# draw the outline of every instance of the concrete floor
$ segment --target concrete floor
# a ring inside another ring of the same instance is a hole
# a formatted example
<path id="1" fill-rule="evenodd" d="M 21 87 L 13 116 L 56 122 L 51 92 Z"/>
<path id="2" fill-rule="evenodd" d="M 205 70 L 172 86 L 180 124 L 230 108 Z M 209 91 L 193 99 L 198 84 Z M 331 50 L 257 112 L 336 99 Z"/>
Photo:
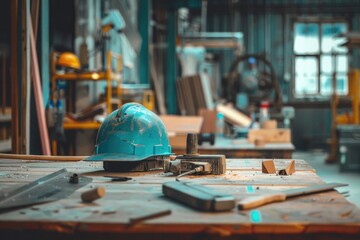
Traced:
<path id="1" fill-rule="evenodd" d="M 337 190 L 342 193 L 347 192 L 349 193 L 344 194 L 348 201 L 352 202 L 360 209 L 360 172 L 339 172 L 339 164 L 326 164 L 325 160 L 327 156 L 327 153 L 321 150 L 311 150 L 313 151 L 300 152 L 296 151 L 293 155 L 293 159 L 302 159 L 306 161 L 316 170 L 318 175 L 326 182 L 332 182 L 347 183 L 350 185 L 347 187 L 342 187 Z"/>

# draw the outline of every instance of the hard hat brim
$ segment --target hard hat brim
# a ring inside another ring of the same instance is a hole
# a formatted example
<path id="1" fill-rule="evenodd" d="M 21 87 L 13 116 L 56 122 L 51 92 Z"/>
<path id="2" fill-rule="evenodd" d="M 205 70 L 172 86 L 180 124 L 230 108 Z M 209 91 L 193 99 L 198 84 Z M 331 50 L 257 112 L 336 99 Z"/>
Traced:
<path id="1" fill-rule="evenodd" d="M 82 160 L 85 161 L 139 161 L 144 160 L 148 158 L 154 156 L 152 155 L 132 155 L 121 153 L 101 153 L 103 154 L 92 155 Z"/>

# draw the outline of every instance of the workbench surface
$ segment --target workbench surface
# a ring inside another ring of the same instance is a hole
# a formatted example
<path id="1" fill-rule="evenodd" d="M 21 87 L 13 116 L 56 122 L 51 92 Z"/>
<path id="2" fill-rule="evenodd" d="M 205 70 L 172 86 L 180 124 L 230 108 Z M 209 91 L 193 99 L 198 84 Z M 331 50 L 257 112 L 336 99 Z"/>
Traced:
<path id="1" fill-rule="evenodd" d="M 163 182 L 176 181 L 174 176 L 157 171 L 142 173 L 105 173 L 102 168 L 102 163 L 86 162 L 50 162 L 11 160 L 0 160 L 0 192 L 4 193 L 65 167 L 68 171 L 79 173 L 93 178 L 93 182 L 78 190 L 67 198 L 58 201 L 15 210 L 0 214 L 0 234 L 2 239 L 58 239 L 62 238 L 73 239 L 176 239 L 217 239 L 221 237 L 228 239 L 293 239 L 360 239 L 360 210 L 354 205 L 350 203 L 338 191 L 333 191 L 288 199 L 284 202 L 274 203 L 250 210 L 240 211 L 235 208 L 230 212 L 210 213 L 200 212 L 168 199 L 163 196 L 161 188 Z M 227 159 L 227 174 L 216 176 L 212 175 L 184 177 L 181 181 L 190 181 L 201 184 L 232 194 L 238 199 L 245 197 L 253 192 L 257 194 L 272 190 L 282 190 L 309 186 L 322 183 L 315 170 L 303 160 L 296 160 L 296 172 L 288 177 L 274 174 L 262 174 L 261 169 L 261 159 Z M 81 203 L 80 193 L 98 186 L 106 187 L 106 196 L 90 204 Z M 157 212 L 170 209 L 172 214 L 131 225 L 128 220 Z M 132 177 L 128 182 L 111 182 L 107 175 Z M 274 159 L 277 169 L 285 167 L 290 160 Z"/>

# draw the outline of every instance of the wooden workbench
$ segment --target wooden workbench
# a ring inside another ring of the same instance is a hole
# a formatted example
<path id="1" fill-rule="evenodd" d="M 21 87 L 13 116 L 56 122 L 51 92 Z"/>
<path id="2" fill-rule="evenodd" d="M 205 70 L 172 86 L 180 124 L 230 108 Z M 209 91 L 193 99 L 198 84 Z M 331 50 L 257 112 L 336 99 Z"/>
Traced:
<path id="1" fill-rule="evenodd" d="M 360 239 L 360 210 L 354 205 L 350 203 L 338 192 L 334 191 L 289 199 L 284 202 L 271 204 L 251 210 L 241 211 L 234 209 L 230 212 L 212 213 L 199 212 L 164 197 L 161 190 L 161 183 L 176 180 L 173 176 L 158 171 L 143 173 L 112 173 L 111 175 L 131 177 L 129 182 L 112 182 L 104 176 L 111 174 L 102 171 L 102 163 L 86 162 L 51 162 L 8 160 L 0 160 L 0 191 L 3 193 L 60 169 L 64 168 L 93 178 L 93 182 L 73 193 L 70 197 L 58 201 L 12 211 L 0 214 L 0 233 L 1 239 L 129 239 L 217 239 L 221 237 L 227 239 Z M 261 169 L 261 159 L 227 159 L 227 173 L 219 176 L 200 176 L 184 177 L 182 181 L 191 181 L 209 186 L 233 194 L 238 200 L 254 191 L 281 190 L 309 186 L 322 183 L 315 171 L 304 160 L 296 160 L 296 172 L 290 176 L 278 176 L 274 174 L 262 174 Z M 80 193 L 97 186 L 104 186 L 107 192 L 106 197 L 91 204 L 83 204 L 80 200 Z M 129 218 L 138 217 L 166 209 L 173 211 L 170 215 L 146 221 L 133 225 L 129 225 Z M 276 168 L 282 168 L 287 164 L 288 160 L 275 159 Z"/>
<path id="2" fill-rule="evenodd" d="M 206 154 L 220 154 L 224 155 L 228 158 L 275 158 L 288 159 L 292 158 L 292 154 L 295 149 L 293 143 L 268 143 L 263 146 L 256 146 L 252 143 L 245 139 L 216 138 L 214 146 L 209 144 L 211 143 L 206 142 L 201 145 L 199 145 L 198 149 L 199 153 Z M 184 154 L 187 150 L 184 148 L 176 148 L 176 147 L 171 150 L 177 154 Z"/>

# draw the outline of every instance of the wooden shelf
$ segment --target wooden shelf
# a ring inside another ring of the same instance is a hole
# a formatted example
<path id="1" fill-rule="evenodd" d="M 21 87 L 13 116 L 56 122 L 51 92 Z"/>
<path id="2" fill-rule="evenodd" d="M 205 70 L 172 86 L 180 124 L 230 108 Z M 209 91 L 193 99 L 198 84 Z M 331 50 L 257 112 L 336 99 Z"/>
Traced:
<path id="1" fill-rule="evenodd" d="M 61 53 L 53 52 L 51 56 L 51 98 L 56 102 L 56 84 L 58 80 L 75 82 L 76 81 L 107 81 L 106 90 L 106 97 L 105 101 L 107 114 L 110 114 L 113 110 L 112 100 L 113 96 L 113 89 L 114 82 L 116 85 L 116 91 L 117 107 L 121 106 L 121 92 L 122 70 L 122 59 L 121 55 L 113 53 L 110 50 L 107 54 L 107 62 L 106 69 L 101 71 L 70 72 L 57 71 L 56 66 L 56 58 Z M 101 125 L 101 123 L 93 121 L 68 121 L 63 123 L 64 130 L 98 130 Z M 53 154 L 56 155 L 57 151 L 57 142 L 58 141 L 54 140 L 53 145 Z M 71 106 L 73 101 L 72 97 L 68 97 L 68 106 Z M 116 61 L 116 69 L 113 68 L 113 59 L 117 60 Z M 74 110 L 66 110 L 71 112 Z"/>
<path id="2" fill-rule="evenodd" d="M 122 76 L 118 73 L 109 73 L 106 71 L 96 72 L 92 71 L 94 72 L 87 72 L 67 73 L 58 73 L 60 72 L 55 73 L 53 77 L 57 79 L 65 80 L 84 81 L 107 81 L 109 77 L 112 80 L 120 81 Z"/>

